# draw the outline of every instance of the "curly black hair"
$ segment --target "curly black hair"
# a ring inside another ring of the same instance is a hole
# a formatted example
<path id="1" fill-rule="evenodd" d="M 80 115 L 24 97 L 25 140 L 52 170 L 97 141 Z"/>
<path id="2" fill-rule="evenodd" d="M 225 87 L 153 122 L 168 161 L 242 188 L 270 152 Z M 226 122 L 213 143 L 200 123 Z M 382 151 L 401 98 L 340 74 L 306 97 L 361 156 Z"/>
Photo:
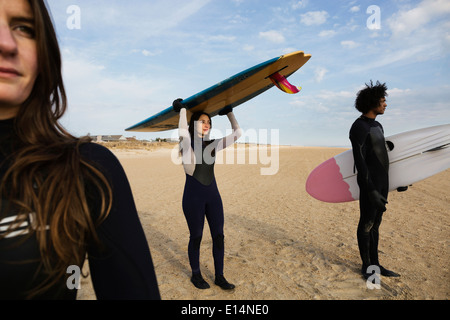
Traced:
<path id="1" fill-rule="evenodd" d="M 388 96 L 387 91 L 387 87 L 385 83 L 381 84 L 378 80 L 375 85 L 373 83 L 371 79 L 370 84 L 366 84 L 366 87 L 358 92 L 355 102 L 355 108 L 362 113 L 365 114 L 374 108 L 378 107 L 381 98 Z"/>

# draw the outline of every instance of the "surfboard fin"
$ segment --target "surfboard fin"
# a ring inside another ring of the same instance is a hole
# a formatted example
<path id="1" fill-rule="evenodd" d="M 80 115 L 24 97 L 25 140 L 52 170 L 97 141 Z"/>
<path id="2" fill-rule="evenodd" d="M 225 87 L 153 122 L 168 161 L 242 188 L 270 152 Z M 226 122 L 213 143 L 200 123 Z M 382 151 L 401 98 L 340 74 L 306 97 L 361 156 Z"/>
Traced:
<path id="1" fill-rule="evenodd" d="M 289 83 L 287 79 L 282 75 L 277 72 L 269 76 L 270 80 L 274 83 L 274 85 L 278 87 L 280 90 L 289 94 L 295 94 L 300 92 L 302 88 L 301 87 L 297 87 Z"/>

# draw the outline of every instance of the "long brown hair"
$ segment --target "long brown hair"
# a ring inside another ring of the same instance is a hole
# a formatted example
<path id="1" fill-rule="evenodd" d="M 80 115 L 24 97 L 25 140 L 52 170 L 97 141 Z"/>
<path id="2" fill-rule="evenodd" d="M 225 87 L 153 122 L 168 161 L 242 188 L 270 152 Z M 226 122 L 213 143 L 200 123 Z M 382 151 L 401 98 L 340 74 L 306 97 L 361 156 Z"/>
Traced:
<path id="1" fill-rule="evenodd" d="M 58 122 L 67 108 L 67 102 L 61 70 L 61 55 L 55 31 L 43 0 L 28 0 L 34 15 L 35 33 L 39 66 L 39 73 L 30 96 L 22 105 L 14 121 L 15 139 L 15 150 L 8 160 L 11 164 L 1 182 L 0 191 L 0 198 L 6 199 L 9 208 L 14 208 L 20 214 L 34 213 L 36 218 L 34 231 L 30 236 L 36 236 L 41 256 L 41 266 L 48 278 L 30 293 L 30 298 L 49 289 L 64 277 L 68 266 L 73 265 L 81 266 L 85 258 L 87 244 L 98 239 L 95 228 L 106 218 L 110 210 L 112 201 L 112 192 L 108 181 L 99 169 L 82 158 L 80 154 L 80 145 L 91 141 L 87 138 L 76 138 L 66 131 Z M 86 187 L 92 188 L 99 199 L 99 212 L 91 212 Z"/>
<path id="2" fill-rule="evenodd" d="M 193 141 L 195 137 L 195 134 L 196 128 L 195 124 L 199 119 L 202 115 L 206 115 L 209 119 L 210 123 L 210 127 L 212 128 L 212 121 L 211 117 L 208 113 L 201 111 L 197 112 L 195 112 L 191 117 L 189 123 L 189 128 L 188 128 L 190 136 L 191 136 L 191 141 Z"/>
<path id="3" fill-rule="evenodd" d="M 207 113 L 203 111 L 199 111 L 194 113 L 193 113 L 189 121 L 188 131 L 191 139 L 191 143 L 194 143 L 195 139 L 197 139 L 196 127 L 196 123 L 202 115 L 204 115 L 208 116 L 210 122 L 210 126 L 212 129 L 212 121 L 211 116 Z M 179 147 L 179 156 L 182 156 L 183 152 L 182 145 L 182 139 L 184 138 L 180 138 Z M 213 141 L 209 140 L 205 140 L 204 142 L 207 146 L 208 145 Z M 216 155 L 215 154 L 215 150 L 212 150 L 212 156 Z M 196 151 L 199 152 L 199 150 Z M 203 141 L 203 137 L 202 140 Z"/>

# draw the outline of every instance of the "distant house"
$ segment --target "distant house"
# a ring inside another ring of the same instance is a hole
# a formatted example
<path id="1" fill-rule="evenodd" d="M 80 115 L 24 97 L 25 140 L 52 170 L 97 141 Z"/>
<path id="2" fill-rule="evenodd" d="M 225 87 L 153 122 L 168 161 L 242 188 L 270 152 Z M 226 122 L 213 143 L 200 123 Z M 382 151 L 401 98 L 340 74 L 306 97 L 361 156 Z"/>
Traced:
<path id="1" fill-rule="evenodd" d="M 94 135 L 90 137 L 92 137 L 94 142 L 122 142 L 122 141 L 126 142 L 127 140 L 127 138 L 122 135 Z"/>

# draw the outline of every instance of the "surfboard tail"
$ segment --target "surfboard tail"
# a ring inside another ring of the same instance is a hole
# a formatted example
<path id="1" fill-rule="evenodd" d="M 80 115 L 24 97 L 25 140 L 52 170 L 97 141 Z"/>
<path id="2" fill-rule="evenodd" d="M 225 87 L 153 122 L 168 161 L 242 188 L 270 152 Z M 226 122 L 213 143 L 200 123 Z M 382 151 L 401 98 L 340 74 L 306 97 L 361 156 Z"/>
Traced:
<path id="1" fill-rule="evenodd" d="M 301 87 L 297 87 L 289 83 L 287 79 L 284 76 L 277 72 L 269 76 L 270 80 L 274 83 L 274 85 L 280 89 L 280 90 L 289 94 L 295 94 L 300 92 L 302 88 Z"/>
<path id="2" fill-rule="evenodd" d="M 355 200 L 353 193 L 352 195 L 351 187 L 345 180 L 342 174 L 340 165 L 335 156 L 316 167 L 309 175 L 306 182 L 306 192 L 316 199 L 324 202 L 335 203 L 346 202 Z"/>

